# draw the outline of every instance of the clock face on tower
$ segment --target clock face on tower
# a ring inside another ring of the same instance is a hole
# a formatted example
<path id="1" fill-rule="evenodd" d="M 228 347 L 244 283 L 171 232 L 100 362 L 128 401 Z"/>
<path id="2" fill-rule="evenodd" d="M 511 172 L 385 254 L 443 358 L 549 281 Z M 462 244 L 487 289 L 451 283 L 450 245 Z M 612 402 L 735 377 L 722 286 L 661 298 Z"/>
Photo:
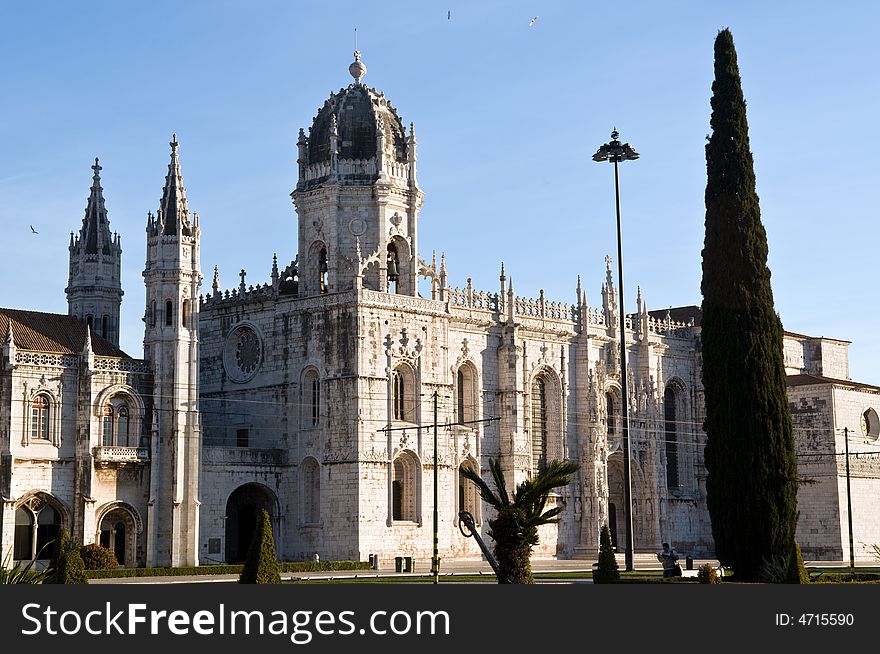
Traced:
<path id="1" fill-rule="evenodd" d="M 229 378 L 234 382 L 243 383 L 253 378 L 260 369 L 262 362 L 262 341 L 257 331 L 251 326 L 247 324 L 239 324 L 232 329 L 226 339 L 223 354 L 224 367 Z"/>

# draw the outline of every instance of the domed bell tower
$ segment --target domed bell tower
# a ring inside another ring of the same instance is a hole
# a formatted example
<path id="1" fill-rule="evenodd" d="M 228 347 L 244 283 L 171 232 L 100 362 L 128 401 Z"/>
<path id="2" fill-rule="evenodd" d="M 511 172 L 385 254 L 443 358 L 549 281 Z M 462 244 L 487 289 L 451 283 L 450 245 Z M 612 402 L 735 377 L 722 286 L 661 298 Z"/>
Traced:
<path id="1" fill-rule="evenodd" d="M 418 213 L 424 199 L 416 179 L 416 140 L 413 125 L 407 131 L 393 106 L 383 94 L 361 83 L 367 68 L 356 51 L 355 60 L 348 68 L 355 82 L 331 95 L 318 112 L 307 135 L 300 129 L 298 143 L 298 183 L 292 195 L 298 218 L 298 258 L 299 296 L 307 296 L 345 291 L 362 286 L 373 290 L 416 296 L 418 268 L 417 230 Z"/>

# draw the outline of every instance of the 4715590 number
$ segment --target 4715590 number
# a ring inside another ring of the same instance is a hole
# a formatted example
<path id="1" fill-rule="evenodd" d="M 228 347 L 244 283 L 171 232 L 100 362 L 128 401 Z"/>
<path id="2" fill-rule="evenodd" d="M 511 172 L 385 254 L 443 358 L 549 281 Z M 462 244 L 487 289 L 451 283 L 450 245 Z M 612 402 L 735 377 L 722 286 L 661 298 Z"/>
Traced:
<path id="1" fill-rule="evenodd" d="M 802 613 L 797 615 L 784 613 L 777 613 L 775 616 L 775 626 L 852 626 L 854 622 L 854 616 L 850 613 Z"/>

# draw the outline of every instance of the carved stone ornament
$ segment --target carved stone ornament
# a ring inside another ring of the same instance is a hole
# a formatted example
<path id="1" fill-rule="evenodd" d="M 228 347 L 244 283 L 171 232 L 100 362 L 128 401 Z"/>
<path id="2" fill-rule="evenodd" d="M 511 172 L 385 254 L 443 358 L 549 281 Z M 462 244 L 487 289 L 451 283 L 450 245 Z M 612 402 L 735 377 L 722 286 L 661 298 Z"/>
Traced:
<path id="1" fill-rule="evenodd" d="M 386 355 L 393 358 L 413 360 L 417 359 L 420 355 L 423 348 L 421 338 L 416 338 L 414 343 L 407 335 L 407 329 L 403 328 L 400 333 L 401 337 L 395 342 L 391 335 L 387 335 L 385 340 L 386 350 Z"/>
<path id="2" fill-rule="evenodd" d="M 356 217 L 349 222 L 348 228 L 351 234 L 357 237 L 365 234 L 367 230 L 367 225 L 365 220 L 360 217 Z"/>
<path id="3" fill-rule="evenodd" d="M 259 371 L 263 361 L 263 344 L 259 334 L 254 328 L 247 324 L 239 324 L 228 334 L 223 351 L 223 362 L 227 375 L 234 382 L 241 383 L 251 380 Z"/>

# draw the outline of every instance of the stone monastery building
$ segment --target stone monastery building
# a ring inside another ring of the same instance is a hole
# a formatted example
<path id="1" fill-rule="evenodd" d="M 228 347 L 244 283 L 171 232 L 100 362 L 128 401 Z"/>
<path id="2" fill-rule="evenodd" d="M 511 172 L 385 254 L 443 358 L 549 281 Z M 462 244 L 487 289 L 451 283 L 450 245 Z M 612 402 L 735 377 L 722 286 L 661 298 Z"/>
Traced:
<path id="1" fill-rule="evenodd" d="M 624 531 L 621 401 L 629 403 L 635 549 L 653 551 L 668 540 L 681 552 L 706 555 L 714 550 L 706 505 L 699 307 L 650 311 L 639 294 L 635 314 L 621 316 L 608 258 L 600 305 L 590 306 L 578 282 L 575 304 L 519 297 L 502 266 L 497 289 L 451 288 L 445 262 L 420 258 L 416 135 L 384 95 L 360 82 L 367 69 L 356 52 L 351 85 L 329 96 L 298 141 L 298 177 L 292 196 L 298 220 L 298 244 L 286 244 L 265 283 L 221 289 L 216 268 L 211 288 L 202 289 L 199 216 L 189 210 L 175 137 L 159 210 L 147 216 L 143 360 L 120 350 L 120 239 L 110 231 L 97 162 L 82 227 L 69 244 L 68 316 L 0 308 L 0 548 L 5 561 L 49 557 L 48 544 L 63 525 L 78 542 L 110 546 L 124 566 L 178 566 L 243 559 L 260 509 L 269 510 L 280 559 L 354 559 L 431 556 L 436 395 L 440 555 L 445 559 L 481 557 L 475 542 L 460 534 L 457 513 L 470 510 L 485 537 L 489 510 L 460 472 L 466 467 L 488 473 L 488 459 L 499 458 L 510 488 L 552 459 L 572 459 L 581 465 L 575 481 L 551 501 L 566 504 L 560 524 L 543 527 L 537 557 L 595 558 L 603 523 L 622 548 Z M 785 333 L 785 354 L 801 475 L 816 482 L 800 486 L 798 538 L 806 558 L 841 559 L 849 556 L 845 447 L 849 455 L 855 549 L 862 558 L 880 538 L 880 389 L 849 380 L 846 341 Z M 619 320 L 627 327 L 628 397 L 620 397 Z M 419 277 L 430 279 L 430 298 L 418 294 Z"/>

